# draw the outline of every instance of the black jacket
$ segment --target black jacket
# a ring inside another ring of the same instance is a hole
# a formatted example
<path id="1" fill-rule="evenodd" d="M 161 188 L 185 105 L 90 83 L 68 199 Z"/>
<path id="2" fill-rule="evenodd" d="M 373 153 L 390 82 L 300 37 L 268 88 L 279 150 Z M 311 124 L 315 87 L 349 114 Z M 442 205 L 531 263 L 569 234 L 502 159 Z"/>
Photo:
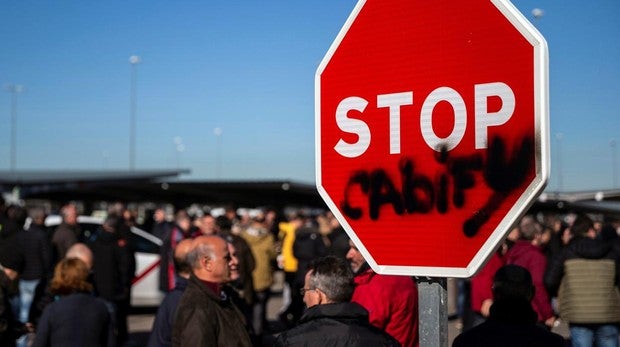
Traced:
<path id="1" fill-rule="evenodd" d="M 27 280 L 38 280 L 43 278 L 52 273 L 52 250 L 48 236 L 48 233 L 44 226 L 32 224 L 29 229 L 19 232 L 17 236 L 17 241 L 19 248 L 23 255 L 23 270 L 20 275 L 20 279 Z"/>
<path id="2" fill-rule="evenodd" d="M 489 318 L 486 322 L 467 331 L 457 336 L 451 347 L 560 347 L 564 346 L 564 340 L 562 336 L 555 334 L 536 324 L 537 320 L 537 314 L 532 308 L 530 303 L 525 300 L 521 301 L 497 301 L 492 305 Z"/>
<path id="3" fill-rule="evenodd" d="M 115 233 L 111 233 L 100 229 L 95 239 L 89 245 L 93 253 L 93 263 L 94 282 L 97 293 L 100 297 L 111 302 L 128 299 L 130 293 L 131 281 L 133 276 L 130 258 L 132 255 L 126 240 L 120 237 Z"/>
<path id="4" fill-rule="evenodd" d="M 327 248 L 324 243 L 322 237 L 316 228 L 308 226 L 302 226 L 296 230 L 295 239 L 293 246 L 293 253 L 298 262 L 298 267 L 296 275 L 296 279 L 297 283 L 303 284 L 305 275 L 307 271 L 307 268 L 311 261 L 317 258 L 324 256 L 327 252 Z"/>
<path id="5" fill-rule="evenodd" d="M 298 326 L 279 335 L 274 346 L 314 346 L 327 347 L 346 346 L 350 347 L 361 346 L 365 347 L 382 346 L 400 346 L 399 342 L 383 331 L 369 324 L 368 317 L 368 311 L 358 303 L 343 303 L 316 305 L 308 309 L 300 319 Z"/>
<path id="6" fill-rule="evenodd" d="M 63 297 L 47 306 L 39 322 L 33 347 L 46 346 L 91 346 L 112 347 L 116 345 L 113 320 L 110 310 L 104 301 L 86 293 L 75 293 Z"/>
<path id="7" fill-rule="evenodd" d="M 618 286 L 620 279 L 620 266 L 618 266 L 618 253 L 617 244 L 607 243 L 586 237 L 575 237 L 569 243 L 562 251 L 562 252 L 554 257 L 547 269 L 544 280 L 545 285 L 550 295 L 556 295 L 564 274 L 564 264 L 567 260 L 580 258 L 583 259 L 614 259 L 616 262 L 616 277 L 615 275 L 616 286 Z"/>
<path id="8" fill-rule="evenodd" d="M 9 297 L 17 294 L 16 283 L 12 281 L 7 277 L 2 269 L 0 269 L 0 346 L 7 347 L 15 346 L 15 339 L 25 332 L 23 329 L 23 324 L 18 322 L 12 311 Z"/>

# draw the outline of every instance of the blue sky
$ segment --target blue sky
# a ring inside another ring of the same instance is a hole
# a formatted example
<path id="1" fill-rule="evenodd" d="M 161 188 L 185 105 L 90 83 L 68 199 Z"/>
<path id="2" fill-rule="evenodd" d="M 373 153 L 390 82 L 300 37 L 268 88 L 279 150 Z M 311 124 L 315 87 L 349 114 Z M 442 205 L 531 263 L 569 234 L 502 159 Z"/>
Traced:
<path id="1" fill-rule="evenodd" d="M 129 167 L 130 55 L 139 55 L 143 61 L 137 66 L 137 108 L 136 169 L 191 168 L 189 179 L 286 179 L 314 183 L 314 75 L 319 63 L 357 2 L 353 0 L 314 1 L 150 1 L 75 1 L 0 1 L 0 84 L 21 84 L 26 90 L 18 95 L 17 148 L 16 169 L 124 169 Z M 620 142 L 620 2 L 614 0 L 584 1 L 521 0 L 513 2 L 537 27 L 548 41 L 550 55 L 551 175 L 547 190 L 573 190 L 613 188 L 612 138 Z M 9 169 L 10 93 L 0 93 L 0 170 Z M 536 20 L 530 12 L 535 8 L 544 9 L 544 15 Z M 178 151 L 174 138 L 179 137 L 184 151 Z M 216 127 L 222 130 L 221 137 L 214 134 Z"/>

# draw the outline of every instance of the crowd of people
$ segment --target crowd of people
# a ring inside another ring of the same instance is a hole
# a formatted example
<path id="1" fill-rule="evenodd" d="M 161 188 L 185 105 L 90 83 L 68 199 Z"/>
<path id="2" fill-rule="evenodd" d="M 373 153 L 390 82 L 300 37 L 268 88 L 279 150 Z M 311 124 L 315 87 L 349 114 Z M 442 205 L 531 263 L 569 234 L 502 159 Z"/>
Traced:
<path id="1" fill-rule="evenodd" d="M 274 336 L 280 336 L 277 345 L 298 345 L 301 340 L 307 345 L 316 345 L 311 338 L 295 339 L 294 329 L 329 318 L 365 331 L 383 332 L 389 345 L 418 346 L 417 287 L 413 278 L 381 275 L 374 273 L 332 214 L 326 213 L 313 217 L 296 212 L 282 218 L 273 210 L 262 211 L 252 216 L 248 214 L 238 215 L 234 209 L 227 209 L 225 213 L 216 217 L 208 213 L 193 219 L 183 211 L 177 211 L 174 223 L 167 222 L 161 210 L 155 211 L 155 221 L 152 230 L 165 243 L 161 250 L 162 264 L 160 270 L 162 290 L 170 291 L 157 314 L 149 342 L 149 346 L 192 345 L 224 345 L 255 346 L 272 345 Z M 284 271 L 283 306 L 280 313 L 277 332 L 267 324 L 266 305 L 270 295 L 275 270 Z M 347 270 L 325 276 L 346 275 L 343 280 L 328 280 L 319 276 L 317 284 L 309 286 L 308 279 L 317 261 L 329 261 L 331 270 L 343 267 Z M 344 310 L 322 312 L 318 308 L 313 316 L 307 308 L 328 303 L 340 303 Z M 204 257 L 194 255 L 191 251 L 186 255 L 177 255 L 179 247 L 189 240 L 196 252 L 203 252 Z M 334 339 L 342 345 L 344 336 L 319 334 L 326 341 Z M 220 268 L 222 258 L 228 262 L 230 273 L 227 277 Z M 361 334 L 355 342 L 348 341 L 345 345 L 361 345 L 365 340 Z M 221 239 L 228 243 L 228 253 L 224 252 Z M 191 271 L 181 272 L 184 263 Z M 357 311 L 350 314 L 346 311 L 353 307 Z M 213 250 L 221 247 L 221 255 Z M 345 339 L 353 339 L 352 331 Z M 245 334 L 238 331 L 243 326 Z"/>
<path id="2" fill-rule="evenodd" d="M 526 323 L 546 333 L 560 324 L 560 319 L 568 324 L 571 346 L 619 346 L 620 296 L 618 288 L 620 283 L 620 223 L 615 219 L 604 220 L 598 219 L 594 220 L 586 214 L 571 214 L 564 220 L 552 215 L 540 220 L 531 215 L 524 216 L 502 245 L 478 274 L 469 281 L 469 290 L 464 290 L 470 305 L 465 305 L 471 310 L 462 310 L 465 335 L 471 329 L 478 332 L 485 331 L 477 327 L 482 324 L 489 325 L 489 321 L 510 326 L 512 333 L 519 331 Z M 496 296 L 497 287 L 493 280 L 501 268 L 508 265 L 526 269 L 531 279 L 531 293 L 520 297 L 527 297 L 531 304 L 511 307 L 504 304 L 500 305 Z M 494 334 L 496 345 L 530 345 L 548 346 L 549 340 L 530 341 L 526 344 L 523 339 L 509 338 L 512 334 Z M 480 345 L 481 335 L 488 337 L 492 335 L 476 333 L 478 344 L 455 341 L 455 346 L 465 346 Z"/>
<path id="3" fill-rule="evenodd" d="M 418 297 L 415 277 L 376 274 L 330 212 L 309 216 L 297 211 L 286 216 L 272 209 L 240 214 L 232 206 L 219 215 L 206 210 L 191 214 L 185 208 L 173 212 L 159 207 L 152 214 L 153 222 L 146 229 L 163 242 L 160 248 L 160 289 L 166 295 L 157 312 L 149 338 L 148 346 L 321 346 L 419 346 Z M 620 245 L 617 222 L 593 222 L 588 216 L 579 214 L 568 218 L 524 216 L 498 250 L 476 276 L 461 282 L 463 333 L 453 342 L 455 346 L 562 346 L 565 340 L 550 331 L 561 319 L 569 323 L 572 346 L 618 346 L 618 328 L 620 323 L 619 266 Z M 101 227 L 94 232 L 81 230 L 77 222 L 78 208 L 70 203 L 61 208 L 62 223 L 51 231 L 44 226 L 46 211 L 38 207 L 27 210 L 18 206 L 0 206 L 0 346 L 128 346 L 127 318 L 130 308 L 131 283 L 136 267 L 130 227 L 136 224 L 135 216 L 122 204 L 112 204 Z M 283 304 L 276 329 L 268 323 L 266 313 L 276 270 L 284 273 Z"/>
<path id="4" fill-rule="evenodd" d="M 60 209 L 62 221 L 56 228 L 48 228 L 45 224 L 47 213 L 42 207 L 27 209 L 17 205 L 6 206 L 0 200 L 0 284 L 0 346 L 87 346 L 112 346 L 123 345 L 128 339 L 127 317 L 130 307 L 131 282 L 135 272 L 135 259 L 130 232 L 131 225 L 125 216 L 124 204 L 114 204 L 98 231 L 82 230 L 78 222 L 78 207 L 71 202 Z"/>

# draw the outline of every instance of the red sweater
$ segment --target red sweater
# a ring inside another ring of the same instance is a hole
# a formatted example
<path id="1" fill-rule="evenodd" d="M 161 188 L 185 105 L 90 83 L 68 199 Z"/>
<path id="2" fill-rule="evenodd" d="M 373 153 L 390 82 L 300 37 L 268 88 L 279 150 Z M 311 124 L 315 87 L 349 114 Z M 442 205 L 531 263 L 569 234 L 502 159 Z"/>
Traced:
<path id="1" fill-rule="evenodd" d="M 502 259 L 496 251 L 492 256 L 486 265 L 482 268 L 480 272 L 471 279 L 471 307 L 473 311 L 480 313 L 482 304 L 485 300 L 493 298 L 492 292 L 493 278 L 497 270 L 504 264 Z"/>
<path id="2" fill-rule="evenodd" d="M 417 286 L 413 278 L 405 276 L 380 275 L 369 269 L 355 277 L 356 287 L 351 301 L 358 303 L 369 311 L 369 319 L 371 324 L 385 331 L 399 341 L 403 347 L 418 346 L 418 297 Z"/>
<path id="3" fill-rule="evenodd" d="M 545 256 L 539 248 L 531 244 L 531 242 L 526 240 L 518 240 L 515 244 L 507 253 L 505 257 L 506 264 L 512 264 L 521 266 L 527 269 L 531 275 L 535 289 L 535 293 L 532 302 L 532 307 L 538 315 L 538 321 L 543 322 L 554 315 L 549 296 L 543 282 L 545 272 L 547 265 L 547 261 Z"/>

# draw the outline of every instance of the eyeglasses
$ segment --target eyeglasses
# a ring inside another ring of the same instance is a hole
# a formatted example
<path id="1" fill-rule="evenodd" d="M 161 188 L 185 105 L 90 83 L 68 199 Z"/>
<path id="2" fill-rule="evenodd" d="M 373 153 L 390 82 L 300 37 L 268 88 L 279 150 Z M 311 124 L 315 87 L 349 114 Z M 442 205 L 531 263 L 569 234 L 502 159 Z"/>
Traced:
<path id="1" fill-rule="evenodd" d="M 311 291 L 313 291 L 317 289 L 315 288 L 301 288 L 300 291 L 301 296 L 304 296 L 306 292 Z"/>

